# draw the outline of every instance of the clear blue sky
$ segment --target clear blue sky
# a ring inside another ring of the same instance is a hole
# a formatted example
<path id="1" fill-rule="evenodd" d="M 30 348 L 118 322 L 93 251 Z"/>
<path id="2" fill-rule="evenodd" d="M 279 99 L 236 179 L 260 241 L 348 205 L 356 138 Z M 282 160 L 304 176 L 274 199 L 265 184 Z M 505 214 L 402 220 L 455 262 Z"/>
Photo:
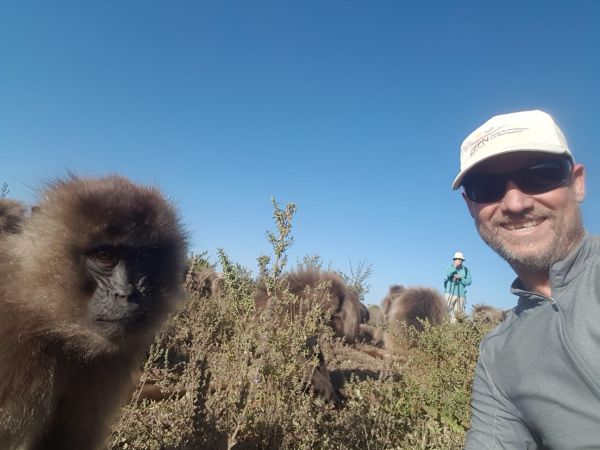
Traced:
<path id="1" fill-rule="evenodd" d="M 0 182 L 8 182 L 11 196 L 32 203 L 43 181 L 72 172 L 82 175 L 100 175 L 117 172 L 143 183 L 156 183 L 179 205 L 196 251 L 207 250 L 216 261 L 216 249 L 222 246 L 231 258 L 256 272 L 256 257 L 270 250 L 264 233 L 273 227 L 270 198 L 298 204 L 290 262 L 314 252 L 343 272 L 363 260 L 374 267 L 366 303 L 378 303 L 392 283 L 441 287 L 444 271 L 456 249 L 464 252 L 474 280 L 467 300 L 508 308 L 515 303 L 507 288 L 514 277 L 510 268 L 480 241 L 459 193 L 449 189 L 458 168 L 458 148 L 466 134 L 494 114 L 540 107 L 553 115 L 563 129 L 579 162 L 588 168 L 588 195 L 582 211 L 589 231 L 598 232 L 600 213 L 600 154 L 597 135 L 600 116 L 600 2 L 594 0 L 560 1 L 290 1 L 44 1 L 0 0 Z"/>

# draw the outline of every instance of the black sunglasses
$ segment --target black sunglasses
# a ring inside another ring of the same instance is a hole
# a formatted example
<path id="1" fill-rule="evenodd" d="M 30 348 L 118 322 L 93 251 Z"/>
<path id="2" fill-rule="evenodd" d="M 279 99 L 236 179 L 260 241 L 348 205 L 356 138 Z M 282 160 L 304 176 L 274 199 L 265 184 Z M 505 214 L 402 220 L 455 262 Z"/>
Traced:
<path id="1" fill-rule="evenodd" d="M 471 200 L 478 203 L 489 203 L 501 200 L 504 196 L 506 189 L 506 185 L 509 180 L 513 181 L 523 193 L 531 195 L 544 193 L 563 186 L 569 182 L 573 165 L 570 160 L 562 158 L 545 161 L 519 170 L 511 173 L 501 174 L 477 174 L 467 175 L 462 182 L 466 196 Z"/>

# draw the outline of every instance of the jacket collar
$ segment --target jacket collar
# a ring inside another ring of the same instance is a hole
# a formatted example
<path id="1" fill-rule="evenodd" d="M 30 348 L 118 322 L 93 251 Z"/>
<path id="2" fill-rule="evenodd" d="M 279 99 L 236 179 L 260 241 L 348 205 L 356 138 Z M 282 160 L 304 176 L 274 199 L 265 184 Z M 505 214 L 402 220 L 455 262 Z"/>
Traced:
<path id="1" fill-rule="evenodd" d="M 590 258 L 596 254 L 595 244 L 593 236 L 586 232 L 580 244 L 563 260 L 552 265 L 550 269 L 550 280 L 553 288 L 561 288 L 568 285 L 584 271 Z"/>
<path id="2" fill-rule="evenodd" d="M 587 232 L 586 232 L 580 244 L 564 259 L 553 264 L 550 269 L 549 274 L 550 283 L 553 291 L 566 286 L 580 274 L 586 267 L 586 262 L 595 252 L 594 238 Z M 521 280 L 517 277 L 511 285 L 511 293 L 519 297 L 518 309 L 526 309 L 540 303 L 541 301 L 548 300 L 545 296 L 524 289 Z"/>

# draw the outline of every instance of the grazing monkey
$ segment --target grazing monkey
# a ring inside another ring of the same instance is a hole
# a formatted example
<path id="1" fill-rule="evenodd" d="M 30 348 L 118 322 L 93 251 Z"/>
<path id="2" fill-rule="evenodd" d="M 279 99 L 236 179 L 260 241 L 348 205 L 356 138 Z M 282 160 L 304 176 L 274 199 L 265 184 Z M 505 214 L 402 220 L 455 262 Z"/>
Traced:
<path id="1" fill-rule="evenodd" d="M 404 326 L 411 326 L 420 331 L 424 330 L 422 321 L 426 320 L 433 326 L 439 325 L 445 320 L 447 308 L 441 294 L 434 289 L 422 287 L 412 287 L 408 288 L 400 285 L 392 285 L 383 301 L 380 310 L 382 317 L 382 324 L 360 325 L 361 333 L 375 345 L 383 346 L 388 352 L 404 355 L 408 352 L 408 344 L 398 338 L 404 334 Z M 391 332 L 384 331 L 381 326 L 387 324 Z"/>
<path id="2" fill-rule="evenodd" d="M 9 235 L 0 242 L 0 448 L 39 450 L 46 449 L 75 450 L 98 448 L 106 436 L 106 421 L 117 409 L 130 387 L 130 374 L 153 339 L 155 331 L 169 311 L 181 288 L 180 278 L 186 252 L 186 239 L 175 210 L 155 188 L 139 186 L 119 176 L 94 179 L 72 177 L 52 183 L 43 194 L 36 212 L 26 222 L 20 234 Z"/>
<path id="3" fill-rule="evenodd" d="M 359 325 L 360 335 L 363 341 L 378 346 L 383 344 L 383 327 L 385 323 L 382 309 L 377 305 L 372 305 L 368 307 L 369 319 L 366 323 L 362 323 Z"/>
<path id="4" fill-rule="evenodd" d="M 0 236 L 4 233 L 19 233 L 24 225 L 27 208 L 19 202 L 4 198 L 0 198 Z"/>
<path id="5" fill-rule="evenodd" d="M 350 289 L 339 275 L 330 271 L 323 272 L 318 269 L 306 269 L 287 273 L 286 278 L 289 292 L 299 298 L 299 305 L 294 313 L 302 314 L 304 310 L 311 308 L 313 304 L 319 304 L 330 316 L 330 324 L 337 337 L 341 337 L 348 342 L 353 342 L 359 334 L 359 324 L 368 321 L 368 312 L 355 293 Z M 268 301 L 268 296 L 263 286 L 259 287 L 254 299 L 258 308 L 266 308 Z"/>
<path id="6" fill-rule="evenodd" d="M 399 285 L 395 284 L 395 285 L 390 286 L 388 293 L 384 298 L 381 305 L 381 312 L 384 318 L 389 314 L 390 309 L 393 302 L 405 289 L 404 285 Z"/>
<path id="7" fill-rule="evenodd" d="M 224 288 L 224 282 L 223 275 L 211 268 L 207 268 L 201 271 L 191 270 L 186 274 L 186 288 L 200 295 L 200 297 L 209 297 L 213 295 L 222 295 Z"/>
<path id="8" fill-rule="evenodd" d="M 506 311 L 487 305 L 480 304 L 473 305 L 472 317 L 474 321 L 480 321 L 480 322 L 496 324 L 502 322 L 506 317 Z"/>
<path id="9" fill-rule="evenodd" d="M 401 291 L 393 294 L 391 304 L 386 315 L 386 319 L 392 330 L 398 330 L 398 322 L 403 322 L 421 331 L 423 330 L 422 320 L 426 320 L 433 326 L 439 325 L 443 322 L 447 312 L 447 308 L 443 299 L 439 292 L 434 289 L 422 287 L 413 287 L 411 288 L 405 288 Z M 389 293 L 392 294 L 391 288 Z"/>

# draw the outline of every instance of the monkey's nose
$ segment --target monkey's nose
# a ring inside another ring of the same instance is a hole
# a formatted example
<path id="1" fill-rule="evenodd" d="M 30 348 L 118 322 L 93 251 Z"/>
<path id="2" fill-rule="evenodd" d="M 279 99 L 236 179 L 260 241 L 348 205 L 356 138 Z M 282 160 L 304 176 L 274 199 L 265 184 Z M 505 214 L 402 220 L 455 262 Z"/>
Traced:
<path id="1" fill-rule="evenodd" d="M 117 287 L 113 289 L 112 293 L 115 300 L 120 301 L 130 301 L 131 298 L 135 297 L 136 289 L 131 283 L 126 285 Z"/>

